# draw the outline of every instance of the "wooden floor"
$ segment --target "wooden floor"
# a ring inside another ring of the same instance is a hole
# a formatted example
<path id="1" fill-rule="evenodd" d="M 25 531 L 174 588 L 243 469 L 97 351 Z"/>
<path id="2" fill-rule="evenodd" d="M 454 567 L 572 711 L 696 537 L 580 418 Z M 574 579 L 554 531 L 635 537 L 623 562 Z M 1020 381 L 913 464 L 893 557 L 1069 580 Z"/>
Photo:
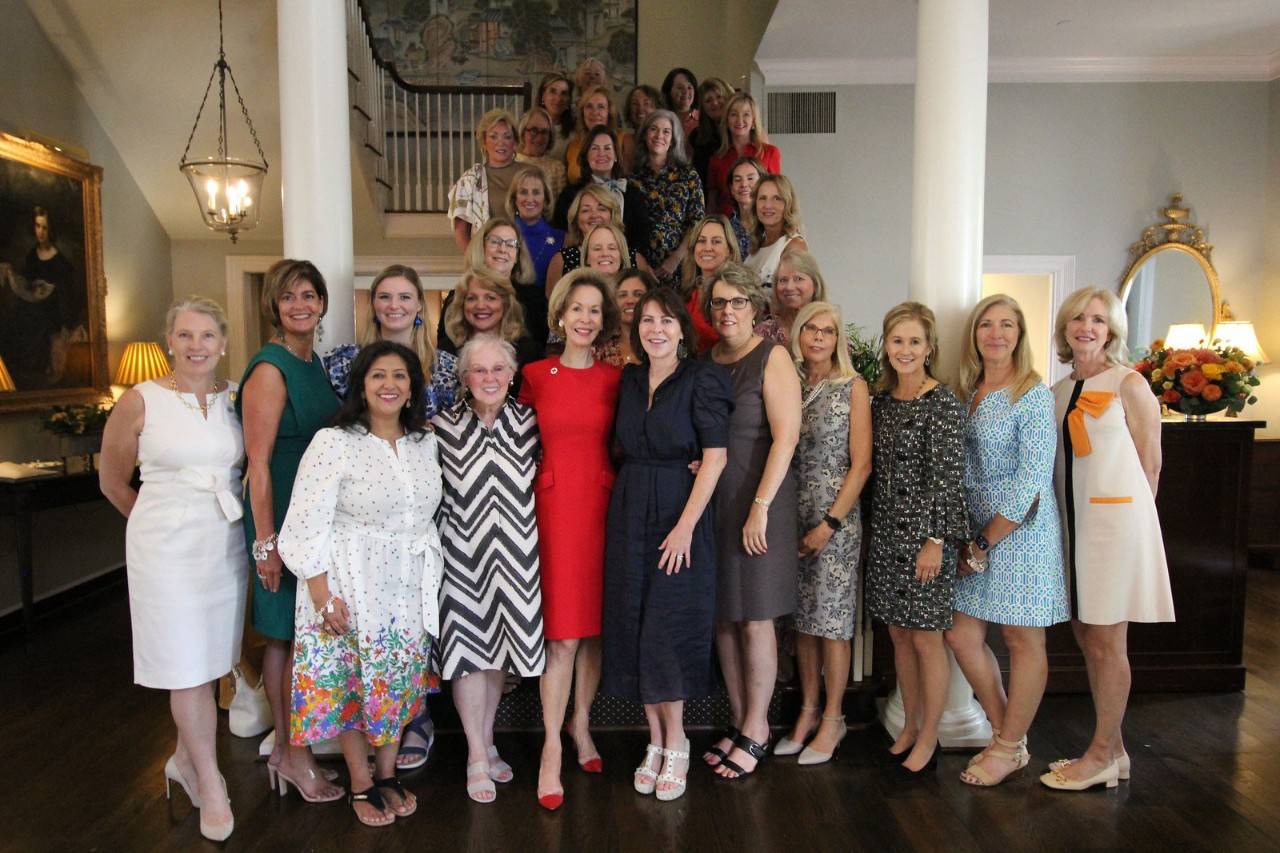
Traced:
<path id="1" fill-rule="evenodd" d="M 346 804 L 306 805 L 294 793 L 284 800 L 268 792 L 265 767 L 256 761 L 256 743 L 230 737 L 221 721 L 220 750 L 238 825 L 226 849 L 286 851 L 501 850 L 629 851 L 850 850 L 1276 850 L 1280 839 L 1280 574 L 1256 569 L 1251 573 L 1246 637 L 1247 689 L 1244 694 L 1136 696 L 1125 724 L 1133 768 L 1133 780 L 1115 790 L 1066 795 L 1042 789 L 1031 770 L 1084 747 L 1092 726 L 1086 697 L 1048 696 L 1031 733 L 1032 766 L 1022 777 L 994 790 L 974 790 L 956 780 L 966 755 L 944 754 L 936 779 L 905 787 L 894 784 L 873 760 L 883 745 L 877 728 L 851 733 L 835 762 L 805 769 L 786 759 L 771 761 L 750 781 L 725 784 L 695 766 L 687 796 L 669 805 L 633 793 L 630 773 L 648 740 L 641 731 L 605 732 L 597 738 L 607 766 L 603 778 L 566 771 L 566 806 L 555 815 L 540 811 L 534 797 L 539 735 L 499 734 L 499 748 L 515 767 L 516 777 L 492 805 L 473 805 L 463 793 L 464 744 L 458 734 L 442 735 L 428 767 L 407 780 L 423 804 L 418 814 L 385 830 L 360 827 Z M 132 686 L 127 604 L 119 586 L 44 622 L 30 647 L 9 636 L 0 647 L 0 763 L 6 779 L 0 799 L 0 851 L 81 850 L 138 851 L 214 848 L 199 837 L 197 816 L 181 793 L 166 803 L 161 769 L 174 740 L 165 694 Z"/>

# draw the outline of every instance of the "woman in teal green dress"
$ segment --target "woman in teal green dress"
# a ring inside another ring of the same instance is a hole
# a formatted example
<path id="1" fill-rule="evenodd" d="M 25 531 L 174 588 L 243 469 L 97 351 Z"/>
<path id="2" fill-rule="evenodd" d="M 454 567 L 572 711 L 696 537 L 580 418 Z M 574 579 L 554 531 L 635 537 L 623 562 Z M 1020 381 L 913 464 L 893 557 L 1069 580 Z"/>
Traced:
<path id="1" fill-rule="evenodd" d="M 255 629 L 267 638 L 263 669 L 263 680 L 275 727 L 275 745 L 268 762 L 269 781 L 284 793 L 291 783 L 308 802 L 328 802 L 342 797 L 345 792 L 322 775 L 309 748 L 289 746 L 289 727 L 296 578 L 284 568 L 274 542 L 289 505 L 298 465 L 314 434 L 330 422 L 340 403 L 330 385 L 322 360 L 314 353 L 315 331 L 328 306 L 327 288 L 320 272 L 308 261 L 284 259 L 266 272 L 260 309 L 276 330 L 275 336 L 250 360 L 243 377 L 235 407 L 243 423 L 247 459 L 244 520 L 246 541 L 255 569 L 252 621 Z"/>

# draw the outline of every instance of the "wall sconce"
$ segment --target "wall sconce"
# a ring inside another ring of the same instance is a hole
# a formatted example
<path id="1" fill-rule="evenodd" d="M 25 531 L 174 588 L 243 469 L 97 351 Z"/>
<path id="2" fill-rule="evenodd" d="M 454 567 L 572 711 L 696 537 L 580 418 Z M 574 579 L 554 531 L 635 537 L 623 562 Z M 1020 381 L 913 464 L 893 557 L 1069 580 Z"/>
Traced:
<path id="1" fill-rule="evenodd" d="M 151 340 L 142 342 L 130 342 L 126 347 L 114 379 L 115 385 L 131 386 L 166 375 L 170 372 L 170 365 L 159 345 Z"/>
<path id="2" fill-rule="evenodd" d="M 0 360 L 0 393 L 7 392 L 13 392 L 17 390 L 16 386 L 1 357 Z"/>

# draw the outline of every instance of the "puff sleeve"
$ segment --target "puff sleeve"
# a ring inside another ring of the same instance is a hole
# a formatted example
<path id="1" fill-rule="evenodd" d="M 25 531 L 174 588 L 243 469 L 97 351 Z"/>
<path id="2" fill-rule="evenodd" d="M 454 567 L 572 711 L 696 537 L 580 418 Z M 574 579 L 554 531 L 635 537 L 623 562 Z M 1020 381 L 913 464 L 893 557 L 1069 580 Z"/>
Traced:
<path id="1" fill-rule="evenodd" d="M 302 580 L 329 572 L 333 567 L 331 539 L 340 486 L 346 470 L 348 437 L 343 429 L 332 427 L 320 430 L 315 435 L 300 462 L 287 513 L 279 534 L 277 546 L 285 566 Z"/>
<path id="2" fill-rule="evenodd" d="M 692 398 L 692 418 L 700 449 L 728 447 L 729 421 L 733 406 L 731 385 L 727 371 L 721 366 L 713 362 L 695 362 L 698 368 Z"/>

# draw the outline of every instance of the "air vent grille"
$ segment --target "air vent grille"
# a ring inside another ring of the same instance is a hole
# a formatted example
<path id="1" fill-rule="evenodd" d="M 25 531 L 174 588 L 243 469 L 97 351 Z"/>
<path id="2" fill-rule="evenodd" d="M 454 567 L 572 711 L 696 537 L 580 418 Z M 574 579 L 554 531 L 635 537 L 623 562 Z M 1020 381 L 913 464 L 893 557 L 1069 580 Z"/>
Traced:
<path id="1" fill-rule="evenodd" d="M 770 92 L 767 98 L 767 124 L 769 134 L 836 134 L 836 92 Z"/>

